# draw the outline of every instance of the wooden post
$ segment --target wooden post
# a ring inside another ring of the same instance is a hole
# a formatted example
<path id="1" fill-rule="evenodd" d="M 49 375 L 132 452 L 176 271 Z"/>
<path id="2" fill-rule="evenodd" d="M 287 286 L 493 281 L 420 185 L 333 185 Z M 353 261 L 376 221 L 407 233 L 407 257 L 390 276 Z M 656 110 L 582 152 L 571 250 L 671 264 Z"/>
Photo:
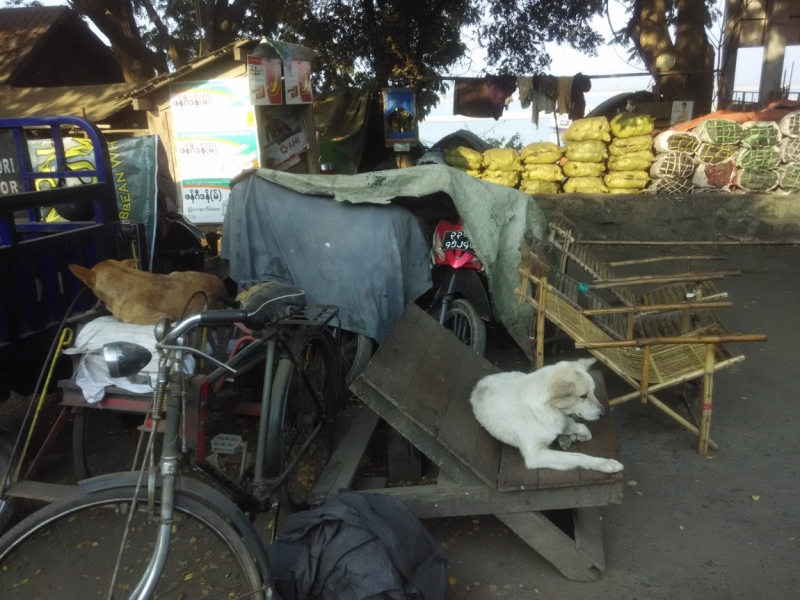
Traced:
<path id="1" fill-rule="evenodd" d="M 691 321 L 690 314 L 688 309 L 682 311 L 681 332 L 683 334 L 689 333 L 691 329 Z"/>
<path id="2" fill-rule="evenodd" d="M 546 312 L 547 290 L 547 276 L 541 276 L 539 284 L 539 292 L 537 317 L 535 369 L 538 370 L 544 366 L 544 340 L 545 334 Z"/>
<path id="3" fill-rule="evenodd" d="M 523 255 L 525 258 L 525 264 L 523 268 L 522 278 L 519 297 L 518 298 L 518 305 L 521 306 L 526 303 L 529 285 L 530 263 L 530 250 L 526 245 L 523 249 Z"/>
<path id="4" fill-rule="evenodd" d="M 649 384 L 650 353 L 650 345 L 644 347 L 642 374 L 640 385 L 640 398 L 642 403 L 647 403 Z"/>
<path id="5" fill-rule="evenodd" d="M 627 313 L 627 330 L 626 334 L 628 339 L 633 339 L 634 333 L 634 312 L 632 311 Z"/>
<path id="6" fill-rule="evenodd" d="M 703 455 L 706 455 L 708 451 L 708 440 L 710 432 L 710 424 L 713 406 L 713 378 L 715 359 L 715 345 L 709 342 L 706 346 L 703 392 L 702 415 L 701 419 L 698 452 Z"/>

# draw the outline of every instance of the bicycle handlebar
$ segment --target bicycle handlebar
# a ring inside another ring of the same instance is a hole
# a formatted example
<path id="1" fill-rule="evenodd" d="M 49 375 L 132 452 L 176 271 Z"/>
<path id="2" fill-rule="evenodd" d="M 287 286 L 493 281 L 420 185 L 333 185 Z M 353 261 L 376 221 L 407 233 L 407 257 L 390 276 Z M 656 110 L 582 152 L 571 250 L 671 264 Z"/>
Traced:
<path id="1" fill-rule="evenodd" d="M 244 322 L 248 317 L 247 311 L 242 310 L 219 309 L 221 310 L 211 310 L 200 313 L 200 320 L 199 324 L 203 326 L 228 325 L 239 322 Z"/>

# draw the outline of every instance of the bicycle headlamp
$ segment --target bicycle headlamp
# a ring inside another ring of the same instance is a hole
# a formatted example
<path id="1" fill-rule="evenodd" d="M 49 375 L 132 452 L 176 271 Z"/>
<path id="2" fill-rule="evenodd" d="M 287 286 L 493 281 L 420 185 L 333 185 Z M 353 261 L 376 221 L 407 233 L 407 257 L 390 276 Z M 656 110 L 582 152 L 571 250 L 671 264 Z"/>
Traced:
<path id="1" fill-rule="evenodd" d="M 114 342 L 108 343 L 103 346 L 103 353 L 105 361 L 108 367 L 110 376 L 114 378 L 121 377 L 127 377 L 137 373 L 147 365 L 151 360 L 152 356 L 151 352 L 142 346 L 134 343 L 124 342 Z"/>

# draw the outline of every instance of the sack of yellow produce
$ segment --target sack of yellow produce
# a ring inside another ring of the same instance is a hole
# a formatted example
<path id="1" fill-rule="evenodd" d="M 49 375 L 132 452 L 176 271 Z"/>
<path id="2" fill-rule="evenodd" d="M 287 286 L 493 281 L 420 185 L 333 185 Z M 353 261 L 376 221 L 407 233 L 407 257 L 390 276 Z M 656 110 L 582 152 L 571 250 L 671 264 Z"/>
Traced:
<path id="1" fill-rule="evenodd" d="M 642 136 L 635 136 L 627 138 L 615 138 L 609 145 L 609 152 L 611 156 L 623 156 L 634 152 L 649 151 L 654 147 L 654 140 L 652 136 L 648 135 Z"/>
<path id="2" fill-rule="evenodd" d="M 599 177 L 603 175 L 606 170 L 606 166 L 602 163 L 591 163 L 568 160 L 562 167 L 564 175 L 571 177 Z"/>
<path id="3" fill-rule="evenodd" d="M 646 135 L 650 133 L 654 128 L 655 118 L 647 115 L 633 114 L 625 112 L 617 114 L 611 121 L 610 124 L 611 131 L 616 137 L 623 138 Z"/>
<path id="4" fill-rule="evenodd" d="M 482 173 L 481 178 L 485 181 L 508 187 L 516 187 L 520 180 L 520 173 L 516 171 L 491 171 L 487 170 Z"/>
<path id="5" fill-rule="evenodd" d="M 464 169 L 460 167 L 453 167 L 464 173 L 471 176 L 476 178 L 480 178 L 482 174 L 482 169 Z"/>
<path id="6" fill-rule="evenodd" d="M 604 177 L 604 182 L 609 188 L 622 189 L 643 189 L 650 179 L 649 174 L 645 171 L 621 171 L 617 172 L 611 172 Z"/>
<path id="7" fill-rule="evenodd" d="M 459 167 L 463 169 L 479 169 L 482 165 L 483 158 L 481 153 L 464 146 L 455 148 L 445 148 L 444 155 L 446 163 L 451 166 Z"/>
<path id="8" fill-rule="evenodd" d="M 608 142 L 611 138 L 609 134 L 610 128 L 608 120 L 604 117 L 594 117 L 592 118 L 578 119 L 572 122 L 562 136 L 565 141 L 576 141 L 599 140 Z"/>
<path id="9" fill-rule="evenodd" d="M 536 142 L 524 147 L 520 155 L 521 160 L 526 164 L 554 164 L 563 156 L 564 148 L 550 142 Z"/>
<path id="10" fill-rule="evenodd" d="M 559 181 L 563 178 L 562 168 L 556 164 L 533 164 L 531 165 L 526 165 L 522 173 L 522 180 L 528 180 Z"/>
<path id="11" fill-rule="evenodd" d="M 493 148 L 483 152 L 483 165 L 486 170 L 493 171 L 522 171 L 522 166 L 518 152 L 511 148 Z"/>
<path id="12" fill-rule="evenodd" d="M 564 192 L 569 193 L 605 193 L 609 191 L 603 181 L 600 177 L 574 177 L 566 180 L 563 186 Z"/>
<path id="13" fill-rule="evenodd" d="M 622 156 L 611 156 L 608 161 L 608 167 L 609 171 L 637 171 L 649 169 L 651 164 L 656 158 L 648 151 L 644 151 Z"/>
<path id="14" fill-rule="evenodd" d="M 568 142 L 566 145 L 566 150 L 565 154 L 567 159 L 579 162 L 600 163 L 604 161 L 608 156 L 605 142 L 594 140 L 582 141 Z"/>
<path id="15" fill-rule="evenodd" d="M 615 188 L 609 188 L 608 194 L 639 194 L 643 193 L 643 189 L 637 189 Z"/>
<path id="16" fill-rule="evenodd" d="M 530 194 L 554 194 L 559 193 L 560 189 L 559 184 L 555 182 L 531 179 L 527 180 L 523 179 L 519 187 L 520 191 Z"/>

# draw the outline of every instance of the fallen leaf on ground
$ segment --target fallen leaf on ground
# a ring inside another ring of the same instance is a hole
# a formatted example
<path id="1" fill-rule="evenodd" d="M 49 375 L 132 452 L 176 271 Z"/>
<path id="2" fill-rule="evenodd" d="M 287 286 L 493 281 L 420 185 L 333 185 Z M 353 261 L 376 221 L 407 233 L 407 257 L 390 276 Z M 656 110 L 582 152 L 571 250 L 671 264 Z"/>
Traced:
<path id="1" fill-rule="evenodd" d="M 457 578 L 453 577 L 449 577 L 448 581 L 451 586 L 456 584 L 457 582 Z"/>
<path id="2" fill-rule="evenodd" d="M 635 491 L 636 494 L 642 496 L 642 493 L 637 491 L 636 493 Z"/>
<path id="3" fill-rule="evenodd" d="M 635 486 L 637 485 L 637 481 L 633 480 L 629 480 L 627 483 L 627 485 L 631 486 Z"/>
<path id="4" fill-rule="evenodd" d="M 760 496 L 756 495 L 754 495 L 750 497 L 755 501 L 758 501 L 760 498 Z"/>
<path id="5" fill-rule="evenodd" d="M 186 581 L 190 580 L 194 577 L 194 573 L 187 573 L 186 575 L 185 573 L 183 580 Z"/>

